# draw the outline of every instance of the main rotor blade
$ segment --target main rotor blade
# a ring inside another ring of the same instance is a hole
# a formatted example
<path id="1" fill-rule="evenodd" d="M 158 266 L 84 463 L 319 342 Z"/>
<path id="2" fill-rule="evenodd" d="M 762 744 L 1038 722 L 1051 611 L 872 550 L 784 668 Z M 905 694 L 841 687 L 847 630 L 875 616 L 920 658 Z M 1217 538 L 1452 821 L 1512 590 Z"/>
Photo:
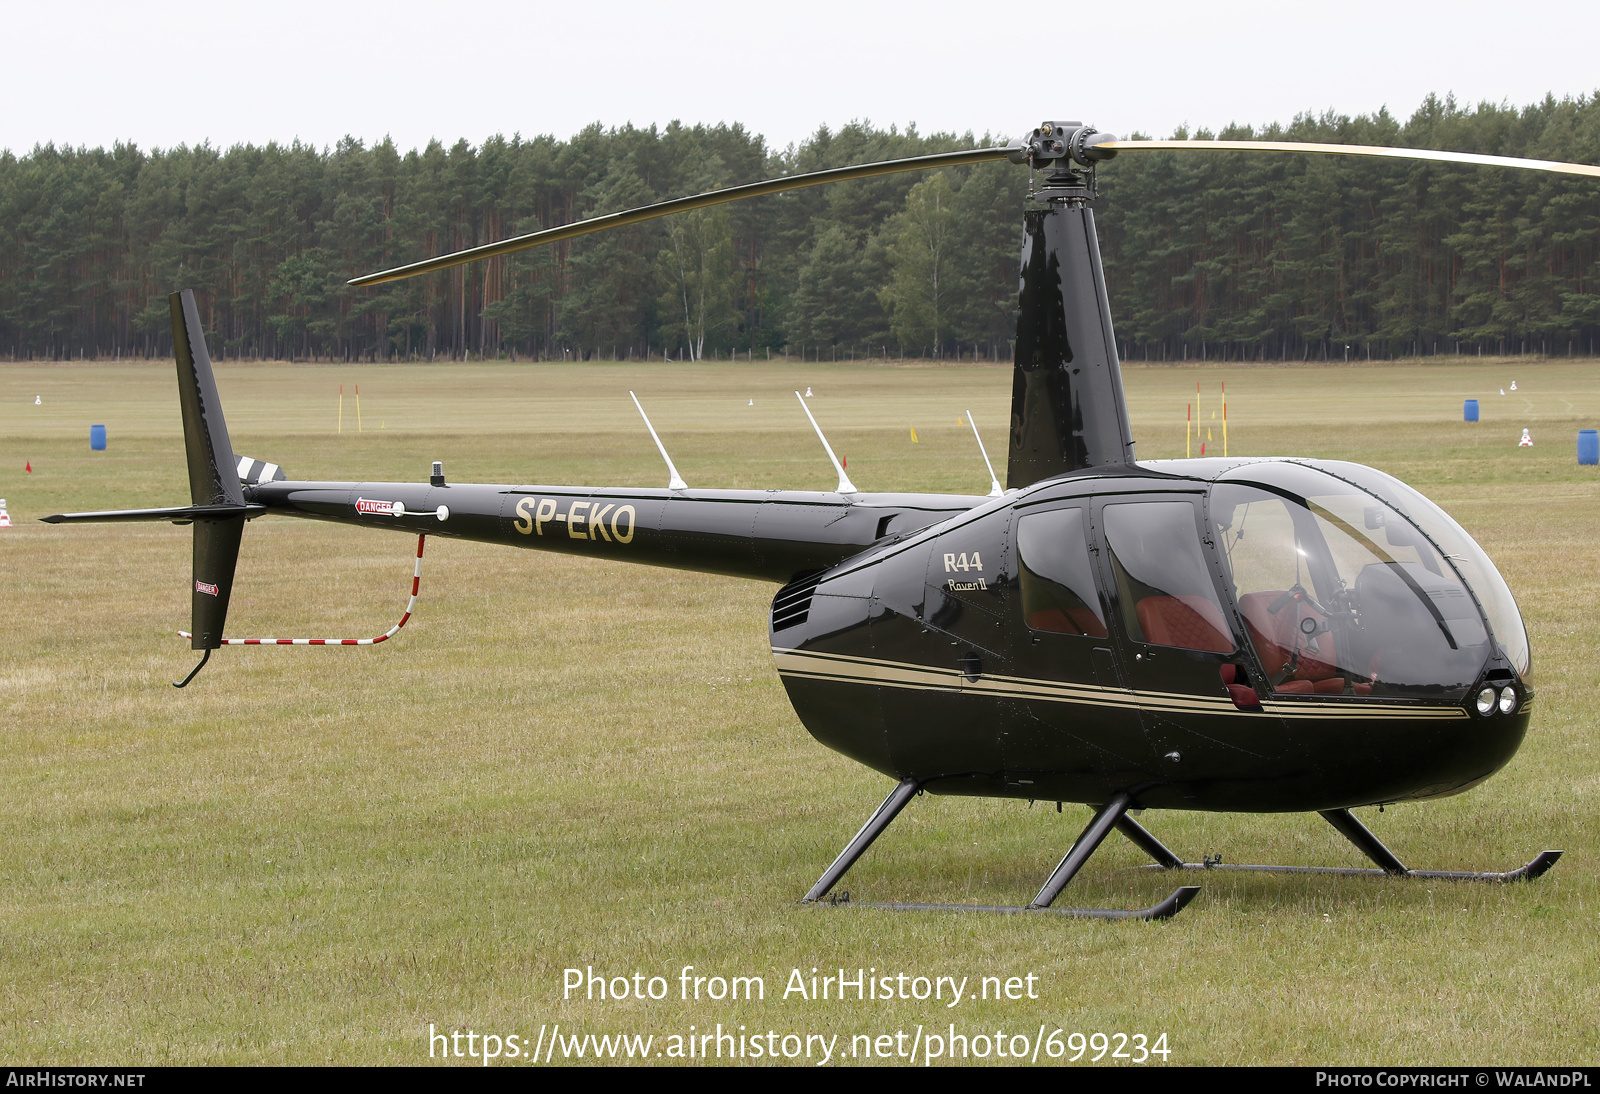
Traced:
<path id="1" fill-rule="evenodd" d="M 1006 159 L 1013 149 L 998 147 L 952 152 L 825 170 L 736 186 L 588 219 L 354 278 L 347 283 L 353 286 L 376 285 L 449 268 L 479 259 L 506 254 L 677 213 L 788 190 L 876 176 Z"/>
<path id="2" fill-rule="evenodd" d="M 1212 140 L 1113 140 L 1090 146 L 1121 152 L 1152 150 L 1217 150 L 1264 151 L 1354 155 L 1389 158 L 1422 160 L 1517 168 L 1600 177 L 1600 166 L 1573 163 L 1434 150 L 1355 145 L 1293 142 Z"/>

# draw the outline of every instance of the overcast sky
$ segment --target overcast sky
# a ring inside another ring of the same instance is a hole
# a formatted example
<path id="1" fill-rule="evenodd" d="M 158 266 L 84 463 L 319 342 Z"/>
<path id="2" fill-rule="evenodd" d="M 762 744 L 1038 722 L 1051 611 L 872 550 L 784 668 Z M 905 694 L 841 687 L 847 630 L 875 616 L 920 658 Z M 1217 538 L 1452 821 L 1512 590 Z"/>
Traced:
<path id="1" fill-rule="evenodd" d="M 22 154 L 41 142 L 92 146 L 132 140 L 143 147 L 301 140 L 322 146 L 350 134 L 368 142 L 389 135 L 403 148 L 501 133 L 570 135 L 586 125 L 740 122 L 778 148 L 851 120 L 1013 136 L 1048 118 L 1088 121 L 1112 132 L 1168 135 L 1174 127 L 1286 121 L 1302 111 L 1371 112 L 1385 106 L 1403 118 L 1430 92 L 1515 104 L 1600 90 L 1600 1 L 1406 0 L 1148 2 L 1114 0 L 1098 5 L 931 0 L 913 4 L 851 0 L 561 3 L 470 0 L 420 4 L 414 0 L 167 0 L 155 5 L 112 0 L 0 1 L 7 49 L 0 75 L 0 146 Z"/>

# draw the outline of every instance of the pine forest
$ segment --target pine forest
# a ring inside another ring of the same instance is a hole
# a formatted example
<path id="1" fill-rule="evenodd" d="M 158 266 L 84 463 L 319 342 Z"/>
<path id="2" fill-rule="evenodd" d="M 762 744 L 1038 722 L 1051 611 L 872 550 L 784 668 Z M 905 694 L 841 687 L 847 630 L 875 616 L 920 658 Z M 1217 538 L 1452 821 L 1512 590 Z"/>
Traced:
<path id="1" fill-rule="evenodd" d="M 701 210 L 376 288 L 352 289 L 344 281 L 357 274 L 639 205 L 761 178 L 1003 142 L 1013 134 L 962 135 L 853 124 L 777 152 L 739 125 L 585 129 L 570 139 L 513 137 L 409 151 L 347 139 L 329 150 L 305 146 L 54 149 L 0 154 L 0 357 L 19 360 L 150 358 L 170 354 L 167 293 L 194 288 L 214 356 L 354 360 L 802 357 L 829 361 L 882 356 L 1006 359 L 1010 351 L 1027 168 L 1001 163 L 848 182 Z M 1116 329 L 1125 357 L 1137 360 L 1321 360 L 1465 353 L 1594 354 L 1600 337 L 1600 183 L 1586 178 L 1448 164 L 1234 152 L 1125 154 L 1099 170 L 1098 218 Z M 1407 146 L 1600 164 L 1600 94 L 1518 108 L 1429 98 L 1410 117 L 1303 115 L 1289 124 L 1174 135 Z"/>

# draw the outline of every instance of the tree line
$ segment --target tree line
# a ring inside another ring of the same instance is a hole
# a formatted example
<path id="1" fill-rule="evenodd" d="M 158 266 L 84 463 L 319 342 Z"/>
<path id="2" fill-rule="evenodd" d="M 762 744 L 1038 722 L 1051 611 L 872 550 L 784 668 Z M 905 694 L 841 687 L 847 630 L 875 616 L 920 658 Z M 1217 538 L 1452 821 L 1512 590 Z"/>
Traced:
<path id="1" fill-rule="evenodd" d="M 37 147 L 27 155 L 0 154 L 0 354 L 16 359 L 153 357 L 170 354 L 166 293 L 193 287 L 213 353 L 225 357 L 364 359 L 800 356 L 822 360 L 884 355 L 1007 358 L 1013 333 L 1021 213 L 1030 173 L 1006 162 L 860 180 L 705 209 L 375 288 L 350 289 L 350 276 L 656 201 L 774 176 L 995 143 L 1007 139 L 850 125 L 777 152 L 739 125 L 674 125 L 585 130 L 570 139 L 509 137 L 401 152 L 391 142 L 154 150 Z M 1132 359 L 1319 359 L 1466 352 L 1594 353 L 1600 328 L 1600 183 L 1587 178 L 1449 164 L 1239 152 L 1125 154 L 1099 170 L 1099 224 L 1117 334 Z M 1517 108 L 1429 97 L 1410 117 L 1304 115 L 1287 124 L 1175 136 L 1396 145 L 1600 164 L 1600 94 Z"/>

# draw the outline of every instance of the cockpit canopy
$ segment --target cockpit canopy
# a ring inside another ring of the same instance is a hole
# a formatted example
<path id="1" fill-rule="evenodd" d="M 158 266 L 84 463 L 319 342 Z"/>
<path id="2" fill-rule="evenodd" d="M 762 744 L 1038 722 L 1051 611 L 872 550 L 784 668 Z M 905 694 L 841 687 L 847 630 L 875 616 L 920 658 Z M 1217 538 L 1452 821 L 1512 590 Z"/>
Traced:
<path id="1" fill-rule="evenodd" d="M 1456 698 L 1476 682 L 1498 650 L 1525 682 L 1530 674 L 1529 644 L 1515 602 L 1495 567 L 1468 534 L 1436 505 L 1388 475 L 1348 462 L 1274 460 L 1170 466 L 1182 476 L 1210 478 L 1208 495 L 1106 493 L 1098 506 L 1047 508 L 1023 515 L 1016 530 L 1023 612 L 1030 630 L 1106 639 L 1112 612 L 1129 642 L 1216 654 L 1236 669 L 1244 668 L 1246 643 L 1257 655 L 1251 681 L 1266 694 Z M 1105 547 L 1097 567 L 1087 549 L 1097 539 Z M 1098 512 L 1098 532 L 1090 530 L 1091 512 Z"/>
<path id="2" fill-rule="evenodd" d="M 1234 468 L 1216 478 L 1207 503 L 1206 529 L 1217 538 L 1242 621 L 1274 694 L 1409 695 L 1455 693 L 1475 683 L 1496 643 L 1524 680 L 1531 672 L 1527 635 L 1511 593 L 1488 557 L 1457 523 L 1422 495 L 1389 476 L 1357 464 L 1327 462 L 1261 462 Z"/>

